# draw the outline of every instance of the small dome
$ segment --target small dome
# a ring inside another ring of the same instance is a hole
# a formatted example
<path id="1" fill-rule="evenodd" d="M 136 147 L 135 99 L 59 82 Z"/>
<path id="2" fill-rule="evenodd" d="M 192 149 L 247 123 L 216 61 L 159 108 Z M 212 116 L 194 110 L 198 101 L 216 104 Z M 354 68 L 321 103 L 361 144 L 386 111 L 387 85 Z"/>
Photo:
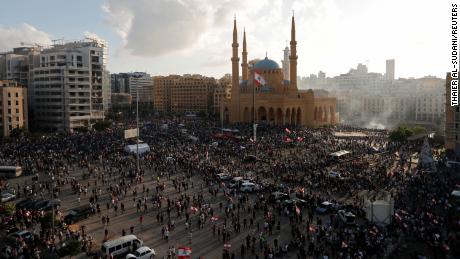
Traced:
<path id="1" fill-rule="evenodd" d="M 280 69 L 279 65 L 274 61 L 265 57 L 265 59 L 259 61 L 255 64 L 253 68 L 255 69 L 264 70 L 271 70 Z"/>

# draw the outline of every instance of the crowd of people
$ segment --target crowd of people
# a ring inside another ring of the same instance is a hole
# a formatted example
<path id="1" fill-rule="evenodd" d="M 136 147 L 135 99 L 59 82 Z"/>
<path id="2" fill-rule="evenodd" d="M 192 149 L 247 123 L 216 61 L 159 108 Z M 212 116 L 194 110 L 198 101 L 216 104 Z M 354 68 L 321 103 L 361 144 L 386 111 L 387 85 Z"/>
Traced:
<path id="1" fill-rule="evenodd" d="M 145 217 L 151 215 L 167 250 L 162 256 L 173 259 L 177 249 L 174 238 L 185 237 L 189 246 L 194 247 L 193 258 L 199 258 L 214 249 L 222 253 L 222 258 L 382 258 L 386 256 L 421 258 L 431 256 L 437 258 L 453 258 L 459 255 L 459 202 L 449 195 L 458 183 L 458 175 L 440 165 L 437 173 L 428 172 L 412 164 L 411 154 L 420 151 L 420 145 L 414 144 L 389 143 L 387 131 L 340 126 L 315 129 L 259 125 L 256 140 L 251 139 L 251 129 L 246 125 L 233 125 L 232 134 L 216 127 L 214 121 L 181 119 L 170 117 L 143 122 L 139 137 L 150 146 L 150 151 L 141 156 L 139 171 L 137 167 L 136 156 L 125 152 L 124 147 L 131 141 L 123 139 L 123 129 L 135 127 L 133 122 L 119 123 L 102 132 L 91 131 L 84 133 L 54 134 L 21 138 L 0 143 L 0 165 L 19 165 L 28 177 L 23 181 L 5 180 L 0 182 L 0 190 L 12 192 L 20 199 L 26 196 L 36 199 L 50 197 L 63 201 L 74 200 L 72 206 L 90 205 L 104 233 L 102 242 L 116 236 L 147 231 Z M 73 230 L 60 224 L 56 230 L 42 227 L 46 212 L 16 208 L 11 218 L 3 219 L 2 224 L 12 225 L 37 235 L 32 242 L 19 238 L 5 250 L 8 256 L 41 257 L 40 251 L 52 252 L 62 247 L 66 240 L 79 240 L 88 255 L 97 256 L 98 245 L 94 246 L 93 234 L 83 226 Z M 363 209 L 364 199 L 374 199 L 383 193 L 388 193 L 394 202 L 395 213 L 390 224 L 384 225 L 366 220 Z M 344 224 L 335 211 L 326 215 L 318 215 L 316 209 L 324 200 L 352 211 L 359 217 L 355 226 Z M 228 187 L 228 182 L 216 177 L 218 173 L 247 178 L 261 186 L 260 191 L 252 194 L 242 193 Z M 268 199 L 275 190 L 306 201 L 289 209 L 281 203 Z M 136 215 L 139 224 L 123 226 L 120 233 L 113 233 L 112 220 L 128 213 Z M 341 131 L 363 133 L 355 136 L 338 137 L 334 133 Z M 56 215 L 59 222 L 63 221 L 66 212 L 57 207 Z M 350 154 L 339 157 L 330 154 L 340 150 L 347 150 Z M 203 237 L 203 232 L 211 235 Z"/>

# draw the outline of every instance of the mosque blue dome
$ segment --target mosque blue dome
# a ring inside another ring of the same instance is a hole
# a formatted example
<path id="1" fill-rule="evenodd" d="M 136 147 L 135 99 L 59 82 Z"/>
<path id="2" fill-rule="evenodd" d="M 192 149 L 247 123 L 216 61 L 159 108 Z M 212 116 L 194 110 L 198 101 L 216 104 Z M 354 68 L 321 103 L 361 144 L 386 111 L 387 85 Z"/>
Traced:
<path id="1" fill-rule="evenodd" d="M 263 70 L 271 70 L 280 69 L 279 65 L 274 61 L 265 57 L 265 59 L 261 60 L 254 64 L 254 69 Z"/>

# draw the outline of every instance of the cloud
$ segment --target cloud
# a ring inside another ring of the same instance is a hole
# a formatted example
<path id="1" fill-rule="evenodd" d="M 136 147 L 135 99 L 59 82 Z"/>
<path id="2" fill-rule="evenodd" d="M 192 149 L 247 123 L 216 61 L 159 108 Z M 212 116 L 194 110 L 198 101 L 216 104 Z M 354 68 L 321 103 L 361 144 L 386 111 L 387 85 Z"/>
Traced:
<path id="1" fill-rule="evenodd" d="M 299 20 L 308 21 L 315 19 L 327 12 L 333 1 L 313 0 L 302 1 L 298 0 L 255 0 L 251 1 L 239 0 L 140 0 L 135 1 L 127 0 L 106 0 L 103 9 L 106 23 L 110 25 L 121 38 L 123 42 L 123 49 L 133 56 L 148 56 L 155 57 L 168 54 L 178 53 L 184 57 L 191 57 L 198 52 L 203 60 L 200 63 L 204 66 L 225 66 L 229 59 L 231 48 L 232 15 L 237 14 L 240 45 L 242 32 L 245 24 L 248 32 L 248 45 L 250 59 L 264 55 L 267 50 L 271 53 L 276 53 L 275 59 L 280 59 L 285 40 L 289 40 L 290 24 L 290 16 L 294 7 Z"/>
<path id="2" fill-rule="evenodd" d="M 211 9 L 211 0 L 140 0 L 136 1 L 126 0 L 108 0 L 103 7 L 106 22 L 113 27 L 116 33 L 122 38 L 125 48 L 131 51 L 132 55 L 145 56 L 156 56 L 177 51 L 184 50 L 196 44 L 202 34 L 206 32 L 212 25 L 222 23 L 219 19 L 226 17 L 225 6 L 229 4 L 230 0 L 220 1 L 216 9 L 214 4 Z M 216 19 L 215 14 L 219 15 Z"/>
<path id="3" fill-rule="evenodd" d="M 6 26 L 0 25 L 0 51 L 7 51 L 12 48 L 20 46 L 21 42 L 30 43 L 36 43 L 42 45 L 51 45 L 51 40 L 50 35 L 45 32 L 39 30 L 33 26 L 25 23 L 19 25 L 13 26 Z"/>
<path id="4" fill-rule="evenodd" d="M 282 51 L 290 39 L 291 14 L 295 11 L 297 36 L 298 66 L 298 75 L 307 75 L 322 70 L 331 76 L 347 72 L 350 68 L 369 59 L 370 63 L 369 71 L 384 72 L 385 59 L 396 58 L 398 76 L 420 76 L 431 73 L 443 76 L 448 58 L 448 25 L 449 21 L 444 12 L 448 7 L 424 0 L 403 2 L 396 0 L 389 0 L 387 4 L 381 5 L 376 1 L 360 0 L 350 1 L 328 0 L 141 0 L 106 0 L 103 8 L 105 22 L 115 31 L 122 41 L 122 47 L 113 51 L 120 60 L 117 64 L 119 72 L 130 68 L 122 60 L 128 58 L 136 59 L 136 63 L 142 64 L 142 69 L 152 67 L 151 73 L 176 73 L 176 71 L 198 71 L 202 73 L 216 72 L 215 76 L 230 72 L 231 68 L 230 60 L 233 22 L 233 14 L 237 17 L 240 59 L 241 54 L 243 27 L 246 27 L 249 54 L 247 59 L 263 58 L 267 50 L 268 57 L 280 63 Z M 416 20 L 418 24 L 404 23 L 408 20 Z M 427 61 L 421 66 L 416 60 L 420 59 Z M 420 19 L 420 17 L 433 17 L 433 19 Z M 129 66 L 136 66 L 130 62 Z"/>

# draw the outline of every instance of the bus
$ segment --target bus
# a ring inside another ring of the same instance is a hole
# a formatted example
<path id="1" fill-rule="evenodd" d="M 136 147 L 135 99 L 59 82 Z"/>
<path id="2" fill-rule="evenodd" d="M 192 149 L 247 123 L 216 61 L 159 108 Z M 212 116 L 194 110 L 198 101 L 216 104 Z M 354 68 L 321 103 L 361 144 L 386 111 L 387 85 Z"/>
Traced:
<path id="1" fill-rule="evenodd" d="M 22 175 L 22 168 L 18 166 L 0 166 L 0 177 L 11 178 L 13 178 L 18 177 Z"/>

